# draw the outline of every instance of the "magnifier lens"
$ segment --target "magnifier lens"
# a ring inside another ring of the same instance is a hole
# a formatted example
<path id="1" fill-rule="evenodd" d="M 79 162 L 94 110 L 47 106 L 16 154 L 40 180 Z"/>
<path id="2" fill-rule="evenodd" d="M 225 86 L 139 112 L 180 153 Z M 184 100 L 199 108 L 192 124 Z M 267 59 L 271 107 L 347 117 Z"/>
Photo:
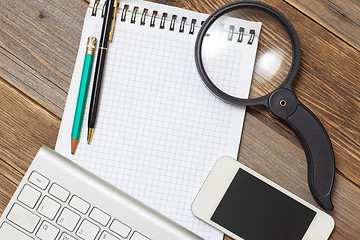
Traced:
<path id="1" fill-rule="evenodd" d="M 218 88 L 226 94 L 235 97 L 244 99 L 261 97 L 275 90 L 285 79 L 290 70 L 292 59 L 292 44 L 289 36 L 285 28 L 277 18 L 270 13 L 256 6 L 250 7 L 246 6 L 230 9 L 217 18 L 208 28 L 202 40 L 201 51 L 201 57 L 202 65 L 211 82 Z M 257 45 L 257 51 L 255 61 L 255 67 L 253 64 L 254 60 L 251 56 Z M 258 24 L 253 22 L 261 22 L 261 33 L 259 30 Z M 249 74 L 254 66 L 254 71 L 252 77 Z M 248 78 L 252 79 L 249 87 Z"/>

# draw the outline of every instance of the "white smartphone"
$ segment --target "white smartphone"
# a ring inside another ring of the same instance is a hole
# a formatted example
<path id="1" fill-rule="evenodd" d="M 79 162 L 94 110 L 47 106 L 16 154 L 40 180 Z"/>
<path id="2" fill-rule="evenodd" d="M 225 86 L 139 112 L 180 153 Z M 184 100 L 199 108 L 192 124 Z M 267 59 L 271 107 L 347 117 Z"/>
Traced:
<path id="1" fill-rule="evenodd" d="M 281 187 L 245 166 L 230 157 L 222 157 L 216 163 L 199 192 L 192 205 L 193 214 L 204 221 L 213 226 L 234 239 L 257 240 L 323 240 L 328 239 L 334 227 L 334 221 L 331 216 Z"/>

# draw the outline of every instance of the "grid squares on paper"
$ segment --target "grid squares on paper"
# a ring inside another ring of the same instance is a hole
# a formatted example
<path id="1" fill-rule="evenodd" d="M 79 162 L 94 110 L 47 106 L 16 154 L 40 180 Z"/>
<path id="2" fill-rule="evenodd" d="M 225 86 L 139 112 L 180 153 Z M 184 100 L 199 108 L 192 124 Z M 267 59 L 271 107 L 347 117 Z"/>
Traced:
<path id="1" fill-rule="evenodd" d="M 94 173 L 158 211 L 189 229 L 199 234 L 206 239 L 218 239 L 219 233 L 193 216 L 190 209 L 193 199 L 217 158 L 223 155 L 230 155 L 237 152 L 239 143 L 228 137 L 236 131 L 239 142 L 244 111 L 223 102 L 212 95 L 202 82 L 198 75 L 193 55 L 196 36 L 174 32 L 164 31 L 138 25 L 117 21 L 113 40 L 109 45 L 101 91 L 99 111 L 93 139 L 91 145 L 86 144 L 87 116 L 92 87 L 90 83 L 80 142 L 73 160 Z M 221 67 L 216 66 L 217 74 L 223 74 Z M 100 35 L 101 25 L 96 27 L 96 34 Z"/>

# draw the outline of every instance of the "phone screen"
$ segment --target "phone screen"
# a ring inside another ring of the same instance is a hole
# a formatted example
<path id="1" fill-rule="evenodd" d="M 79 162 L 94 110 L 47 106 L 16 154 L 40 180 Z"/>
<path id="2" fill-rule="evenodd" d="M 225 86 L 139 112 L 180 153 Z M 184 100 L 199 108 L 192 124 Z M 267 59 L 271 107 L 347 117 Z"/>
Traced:
<path id="1" fill-rule="evenodd" d="M 244 239 L 249 240 L 268 240 L 272 239 L 277 240 L 289 240 L 302 239 L 317 212 L 312 210 L 286 195 L 278 190 L 252 175 L 242 169 L 239 169 L 211 218 L 212 221 L 218 224 Z"/>

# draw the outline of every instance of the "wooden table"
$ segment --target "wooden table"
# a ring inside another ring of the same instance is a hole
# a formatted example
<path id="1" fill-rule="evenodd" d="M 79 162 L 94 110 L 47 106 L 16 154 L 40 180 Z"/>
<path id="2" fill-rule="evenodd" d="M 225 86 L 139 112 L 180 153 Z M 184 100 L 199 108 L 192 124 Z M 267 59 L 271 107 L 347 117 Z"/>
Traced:
<path id="1" fill-rule="evenodd" d="M 2 213 L 37 151 L 44 144 L 54 149 L 79 44 L 83 21 L 88 2 L 81 0 L 58 1 L 54 0 L 1 0 L 0 5 L 0 182 L 0 213 Z M 353 0 L 263 0 L 279 9 L 290 19 L 299 35 L 302 53 L 301 66 L 294 85 L 294 90 L 299 99 L 318 116 L 328 131 L 333 144 L 336 160 L 336 176 L 332 197 L 335 208 L 330 214 L 335 218 L 336 226 L 330 239 L 360 239 L 360 133 L 359 127 L 360 110 L 360 1 Z M 248 108 L 240 150 L 239 161 L 316 206 L 308 188 L 306 158 L 300 143 L 291 131 L 261 107 Z M 158 0 L 154 2 L 167 4 L 201 12 L 209 13 L 231 0 L 204 1 L 192 0 Z"/>

